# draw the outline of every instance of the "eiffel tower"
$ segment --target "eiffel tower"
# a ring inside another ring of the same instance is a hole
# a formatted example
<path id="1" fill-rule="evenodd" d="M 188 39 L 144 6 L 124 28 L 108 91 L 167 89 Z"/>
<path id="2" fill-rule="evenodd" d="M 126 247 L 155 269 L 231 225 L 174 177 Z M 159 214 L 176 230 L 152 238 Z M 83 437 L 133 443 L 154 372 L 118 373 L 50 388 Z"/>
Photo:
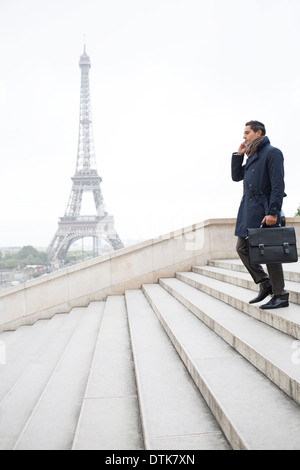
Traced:
<path id="1" fill-rule="evenodd" d="M 72 189 L 64 216 L 59 218 L 58 228 L 47 250 L 49 258 L 52 262 L 59 260 L 64 260 L 70 247 L 75 241 L 88 237 L 93 237 L 94 249 L 95 255 L 95 245 L 98 250 L 98 238 L 107 242 L 113 250 L 123 248 L 123 244 L 118 235 L 115 229 L 113 216 L 108 214 L 106 210 L 100 184 L 102 179 L 98 174 L 96 167 L 96 161 L 93 138 L 90 94 L 89 79 L 89 70 L 91 67 L 90 57 L 86 54 L 86 49 L 84 44 L 84 51 L 80 58 L 79 64 L 81 72 L 80 111 L 79 134 L 77 160 L 75 174 L 72 178 Z M 95 206 L 95 215 L 81 215 L 82 201 L 84 193 L 93 193 L 93 198 Z"/>

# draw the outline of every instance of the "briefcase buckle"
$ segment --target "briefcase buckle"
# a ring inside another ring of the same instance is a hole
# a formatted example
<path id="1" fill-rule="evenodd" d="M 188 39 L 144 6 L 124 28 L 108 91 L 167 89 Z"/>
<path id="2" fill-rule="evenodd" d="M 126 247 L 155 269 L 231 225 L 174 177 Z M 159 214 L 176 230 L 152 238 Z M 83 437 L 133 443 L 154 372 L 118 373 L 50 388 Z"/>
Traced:
<path id="1" fill-rule="evenodd" d="M 283 243 L 284 251 L 287 255 L 289 252 L 289 243 L 287 242 L 285 242 Z"/>
<path id="2" fill-rule="evenodd" d="M 264 253 L 264 244 L 259 244 L 259 247 L 260 255 L 262 255 L 263 257 Z"/>

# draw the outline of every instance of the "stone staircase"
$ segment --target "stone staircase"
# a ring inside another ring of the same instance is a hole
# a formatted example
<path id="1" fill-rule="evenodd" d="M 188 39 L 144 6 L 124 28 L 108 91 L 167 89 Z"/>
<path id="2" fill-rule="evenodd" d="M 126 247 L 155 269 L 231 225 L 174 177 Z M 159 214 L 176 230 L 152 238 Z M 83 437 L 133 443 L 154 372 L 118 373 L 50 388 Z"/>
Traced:
<path id="1" fill-rule="evenodd" d="M 106 301 L 91 302 L 87 308 L 73 308 L 69 314 L 58 314 L 49 320 L 41 320 L 31 325 L 0 334 L 0 343 L 6 350 L 6 364 L 0 364 L 0 450 L 91 450 L 96 449 L 117 450 L 276 449 L 300 449 L 300 263 L 285 266 L 286 287 L 290 294 L 290 308 L 267 311 L 248 303 L 257 288 L 238 260 L 209 261 L 209 266 L 194 267 L 191 272 L 178 272 L 175 278 L 161 279 L 158 284 L 143 285 L 143 289 L 126 291 L 124 295 L 109 296 Z"/>

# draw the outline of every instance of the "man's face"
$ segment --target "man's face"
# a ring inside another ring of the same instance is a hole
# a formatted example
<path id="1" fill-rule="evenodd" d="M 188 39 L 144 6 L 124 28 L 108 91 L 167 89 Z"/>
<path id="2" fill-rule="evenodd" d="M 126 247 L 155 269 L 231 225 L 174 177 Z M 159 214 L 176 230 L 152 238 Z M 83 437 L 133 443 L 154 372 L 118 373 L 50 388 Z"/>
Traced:
<path id="1" fill-rule="evenodd" d="M 251 129 L 250 125 L 248 125 L 245 127 L 244 134 L 244 140 L 246 145 L 249 146 L 250 143 L 254 140 L 260 136 L 261 136 L 262 132 L 263 131 L 259 130 L 256 132 L 255 132 Z"/>

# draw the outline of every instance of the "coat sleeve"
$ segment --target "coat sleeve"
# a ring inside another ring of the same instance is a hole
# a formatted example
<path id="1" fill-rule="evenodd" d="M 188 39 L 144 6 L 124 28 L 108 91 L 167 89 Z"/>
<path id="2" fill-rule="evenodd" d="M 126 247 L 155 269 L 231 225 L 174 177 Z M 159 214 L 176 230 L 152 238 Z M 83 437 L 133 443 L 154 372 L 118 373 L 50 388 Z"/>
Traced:
<path id="1" fill-rule="evenodd" d="M 244 179 L 244 167 L 243 165 L 244 155 L 238 155 L 237 153 L 233 153 L 232 155 L 231 166 L 231 170 L 232 180 L 235 181 L 240 181 Z"/>
<path id="2" fill-rule="evenodd" d="M 284 166 L 283 161 L 284 161 L 282 152 L 278 149 L 274 149 L 268 156 L 268 160 L 267 162 L 270 181 L 271 189 L 269 207 L 269 215 L 274 215 L 278 213 L 281 209 L 283 201 L 284 191 L 285 186 L 284 183 Z"/>

